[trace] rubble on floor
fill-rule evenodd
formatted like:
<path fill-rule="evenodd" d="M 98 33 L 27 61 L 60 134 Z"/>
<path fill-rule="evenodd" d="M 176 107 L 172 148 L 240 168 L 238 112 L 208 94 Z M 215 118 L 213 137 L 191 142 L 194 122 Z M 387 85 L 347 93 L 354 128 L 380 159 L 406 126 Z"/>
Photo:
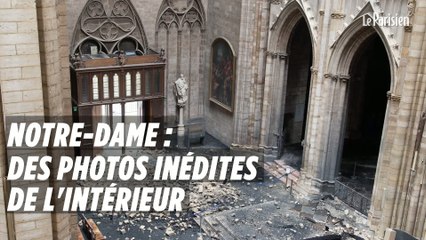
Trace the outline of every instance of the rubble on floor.
<path fill-rule="evenodd" d="M 323 236 L 345 236 L 345 239 L 370 239 L 371 234 L 368 229 L 366 217 L 348 207 L 337 199 L 329 198 L 317 201 L 309 201 L 296 198 L 290 194 L 290 184 L 285 182 L 286 178 L 282 173 L 285 168 L 284 163 L 279 161 L 265 163 L 265 169 L 273 175 L 266 174 L 263 181 L 253 182 L 191 182 L 185 186 L 189 191 L 187 209 L 181 213 L 171 213 L 167 212 L 153 213 L 132 212 L 124 213 L 111 212 L 99 213 L 85 213 L 96 222 L 108 239 L 122 239 L 126 240 L 141 239 L 296 239 L 294 240 Z M 298 172 L 293 168 L 289 175 L 296 184 L 299 176 Z"/>

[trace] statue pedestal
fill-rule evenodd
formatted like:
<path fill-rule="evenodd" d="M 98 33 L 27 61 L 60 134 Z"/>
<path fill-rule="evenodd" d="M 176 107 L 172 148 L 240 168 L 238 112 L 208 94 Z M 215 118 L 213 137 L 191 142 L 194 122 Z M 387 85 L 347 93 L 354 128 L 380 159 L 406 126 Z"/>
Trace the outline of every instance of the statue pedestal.
<path fill-rule="evenodd" d="M 186 147 L 184 145 L 185 129 L 183 117 L 183 107 L 178 107 L 179 111 L 179 120 L 177 132 L 177 138 L 178 148 L 182 148 Z"/>

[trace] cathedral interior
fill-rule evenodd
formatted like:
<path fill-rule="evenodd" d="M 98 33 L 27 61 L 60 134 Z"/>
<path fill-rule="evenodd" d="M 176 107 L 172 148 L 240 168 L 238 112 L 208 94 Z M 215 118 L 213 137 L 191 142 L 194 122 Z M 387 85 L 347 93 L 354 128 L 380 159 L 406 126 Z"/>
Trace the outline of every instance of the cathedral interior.
<path fill-rule="evenodd" d="M 287 192 L 291 175 L 291 193 L 299 198 L 321 201 L 331 196 L 355 211 L 365 220 L 368 237 L 351 239 L 412 239 L 399 237 L 406 233 L 416 239 L 426 239 L 426 64 L 426 2 L 418 0 L 231 0 L 2 0 L 0 8 L 0 111 L 2 115 L 0 133 L 0 239 L 78 239 L 76 231 L 80 216 L 75 213 L 14 213 L 6 211 L 9 184 L 6 178 L 9 157 L 13 150 L 6 147 L 8 118 L 37 116 L 52 121 L 69 117 L 75 122 L 85 122 L 90 133 L 97 123 L 159 122 L 174 130 L 172 145 L 213 152 L 218 148 L 237 151 L 242 150 L 263 154 L 265 161 L 265 170 L 278 179 L 285 177 L 283 192 Z M 70 154 L 100 154 L 91 148 L 92 141 L 82 141 L 89 147 L 71 151 Z M 59 156 L 64 152 L 45 149 L 49 154 Z M 186 139 L 180 142 L 179 132 L 182 127 Z M 234 239 L 225 234 L 215 239 Z M 190 235 L 183 234 L 179 239 L 192 239 Z M 262 239 L 281 239 L 264 235 Z M 125 238 L 120 228 L 118 238 Z M 153 235 L 152 240 L 165 237 Z M 294 239 L 303 239 L 298 235 Z"/>

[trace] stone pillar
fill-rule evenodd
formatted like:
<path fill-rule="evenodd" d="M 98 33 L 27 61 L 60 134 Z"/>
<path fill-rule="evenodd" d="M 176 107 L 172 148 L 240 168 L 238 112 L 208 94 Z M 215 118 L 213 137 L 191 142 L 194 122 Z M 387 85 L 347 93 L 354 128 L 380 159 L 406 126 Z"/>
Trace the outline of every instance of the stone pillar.
<path fill-rule="evenodd" d="M 311 86 L 309 90 L 309 96 L 310 94 L 309 101 L 305 104 L 308 104 L 308 113 L 306 117 L 306 132 L 304 137 L 303 148 L 303 152 L 301 170 L 302 172 L 304 168 L 309 165 L 309 157 L 311 146 L 311 139 L 315 136 L 312 136 L 312 127 L 316 125 L 317 123 L 318 122 L 314 121 L 315 100 L 315 96 L 314 89 L 316 89 L 318 80 L 318 71 L 315 67 L 311 67 L 311 76 L 310 80 L 311 82 Z"/>
<path fill-rule="evenodd" d="M 179 120 L 177 133 L 178 143 L 178 148 L 183 148 L 185 147 L 184 142 L 185 133 L 185 129 L 183 115 L 183 107 L 178 107 L 178 110 Z"/>
<path fill-rule="evenodd" d="M 324 101 L 323 110 L 324 115 L 323 126 L 321 138 L 323 142 L 315 147 L 321 149 L 319 157 L 315 159 L 310 155 L 307 155 L 305 150 L 304 161 L 310 161 L 303 164 L 301 187 L 306 193 L 315 195 L 321 192 L 331 192 L 336 175 L 339 170 L 345 125 L 345 116 L 347 104 L 347 87 L 350 77 L 346 75 L 324 74 L 324 84 L 323 93 L 326 98 Z M 311 146 L 310 142 L 306 143 Z"/>
<path fill-rule="evenodd" d="M 390 166 L 390 154 L 393 141 L 395 137 L 395 130 L 397 127 L 397 122 L 400 100 L 401 102 L 401 96 L 388 92 L 388 107 L 386 120 L 384 124 L 382 142 L 380 149 L 378 165 L 377 164 L 376 174 L 373 191 L 371 204 L 368 216 L 370 224 L 375 232 L 383 232 L 388 225 L 386 224 L 382 224 L 385 204 L 391 199 L 391 195 L 394 190 L 388 185 L 387 181 L 381 181 L 381 179 L 387 179 L 389 174 Z"/>
<path fill-rule="evenodd" d="M 275 111 L 273 111 L 273 115 L 272 119 L 276 119 L 274 123 L 272 123 L 273 129 L 271 129 L 271 137 L 273 138 L 272 143 L 274 147 L 278 147 L 277 139 L 276 135 L 282 135 L 283 125 L 284 121 L 285 121 L 284 117 L 286 100 L 287 84 L 288 64 L 288 58 L 286 53 L 275 53 L 275 61 L 276 80 L 275 78 L 276 87 L 274 90 L 275 92 L 272 97 L 276 100 L 275 105 Z M 280 149 L 276 149 L 276 155 L 280 153 Z"/>
<path fill-rule="evenodd" d="M 44 108 L 39 41 L 36 5 L 34 1 L 26 0 L 21 1 L 3 0 L 0 9 L 0 22 L 2 27 L 0 27 L 0 82 L 3 112 L 4 116 L 18 115 L 25 116 L 44 116 Z M 7 221 L 8 230 L 0 229 L 0 238 L 5 239 L 9 237 L 17 239 L 53 239 L 52 228 L 52 219 L 51 214 L 30 214 L 16 213 Z M 6 212 L 3 207 L 0 211 L 0 216 Z M 4 196 L 4 192 L 0 191 L 0 195 Z M 2 138 L 6 138 L 3 134 Z"/>
<path fill-rule="evenodd" d="M 370 226 L 375 231 L 377 239 L 383 238 L 386 228 L 397 228 L 405 231 L 421 239 L 426 238 L 426 223 L 425 219 L 426 209 L 425 178 L 424 174 L 426 166 L 424 159 L 415 157 L 416 143 L 419 138 L 421 156 L 425 156 L 426 150 L 426 137 L 424 133 L 418 134 L 421 116 L 426 110 L 426 82 L 424 81 L 426 70 L 424 65 L 426 44 L 425 43 L 426 35 L 424 31 L 424 15 L 426 11 L 426 2 L 420 1 L 408 1 L 415 6 L 410 8 L 411 15 L 410 22 L 412 26 L 406 27 L 402 52 L 402 61 L 407 63 L 405 71 L 394 77 L 402 81 L 397 86 L 388 96 L 389 100 L 387 116 L 392 118 L 388 121 L 387 129 L 384 136 L 385 145 L 382 149 L 373 192 L 372 205 L 369 217 Z"/>
<path fill-rule="evenodd" d="M 274 79 L 273 77 L 273 60 L 271 51 L 266 53 L 265 78 L 264 94 L 262 112 L 263 117 L 262 122 L 260 138 L 260 147 L 263 148 L 266 154 L 270 154 L 271 147 L 269 137 L 270 139 L 270 126 L 271 118 L 265 116 L 270 116 L 271 111 L 272 107 L 271 104 L 273 99 L 271 96 L 274 89 L 273 84 Z"/>

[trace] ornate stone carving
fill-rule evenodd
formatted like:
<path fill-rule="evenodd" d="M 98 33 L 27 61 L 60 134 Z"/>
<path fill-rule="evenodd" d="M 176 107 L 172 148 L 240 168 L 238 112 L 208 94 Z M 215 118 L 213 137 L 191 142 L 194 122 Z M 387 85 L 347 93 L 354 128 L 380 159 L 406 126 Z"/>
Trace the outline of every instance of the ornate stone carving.
<path fill-rule="evenodd" d="M 100 35 L 103 40 L 109 41 L 113 41 L 117 40 L 119 32 L 119 31 L 116 25 L 113 24 L 108 22 L 109 23 L 105 23 L 100 29 Z"/>
<path fill-rule="evenodd" d="M 286 53 L 277 53 L 278 56 L 280 60 L 286 60 L 288 56 Z"/>
<path fill-rule="evenodd" d="M 393 93 L 389 91 L 388 93 L 387 91 L 387 94 L 388 100 L 396 102 L 400 102 L 401 98 L 401 96 Z"/>
<path fill-rule="evenodd" d="M 324 78 L 329 79 L 330 78 L 331 79 L 333 75 L 329 73 L 325 74 L 324 73 Z"/>
<path fill-rule="evenodd" d="M 282 3 L 282 1 L 280 0 L 270 0 L 270 3 L 273 4 L 278 5 Z"/>
<path fill-rule="evenodd" d="M 333 74 L 328 73 L 323 76 L 327 79 L 331 79 L 333 81 L 337 81 L 339 79 L 338 76 Z"/>
<path fill-rule="evenodd" d="M 70 54 L 69 59 L 72 66 L 76 69 L 83 67 L 84 67 L 84 61 L 82 61 L 81 55 L 79 53 L 75 53 L 77 54 L 71 55 Z"/>
<path fill-rule="evenodd" d="M 147 41 L 142 24 L 133 6 L 129 0 L 105 0 L 101 1 L 97 0 L 89 0 L 84 7 L 76 26 L 73 37 L 71 53 L 81 52 L 80 45 L 89 40 L 90 41 L 97 42 L 97 45 L 101 48 L 96 52 L 110 54 L 119 51 L 120 41 L 124 39 L 129 39 L 132 41 L 136 41 L 137 49 L 134 51 L 140 51 L 143 55 L 147 49 Z"/>
<path fill-rule="evenodd" d="M 165 49 L 163 48 L 161 48 L 159 56 L 159 61 L 161 62 L 165 62 L 166 60 L 165 53 Z"/>
<path fill-rule="evenodd" d="M 339 79 L 342 83 L 346 83 L 350 80 L 350 76 L 348 75 L 341 75 L 340 74 Z"/>
<path fill-rule="evenodd" d="M 411 17 L 414 15 L 416 6 L 416 1 L 414 0 L 409 0 L 407 4 L 408 10 L 408 16 Z"/>
<path fill-rule="evenodd" d="M 288 56 L 288 54 L 287 53 L 279 52 L 267 51 L 266 54 L 267 56 L 271 56 L 273 58 L 278 58 L 282 60 L 286 60 Z"/>
<path fill-rule="evenodd" d="M 117 65 L 125 65 L 127 61 L 127 58 L 124 51 L 120 51 L 117 58 Z"/>
<path fill-rule="evenodd" d="M 101 3 L 96 1 L 89 3 L 86 9 L 87 12 L 90 17 L 96 17 L 103 16 L 105 15 L 105 11 Z"/>
<path fill-rule="evenodd" d="M 188 5 L 192 2 L 189 0 L 168 0 L 169 5 L 174 11 L 179 12 L 183 12 L 187 10 L 188 9 Z"/>
<path fill-rule="evenodd" d="M 169 29 L 173 24 L 177 24 L 178 30 L 182 30 L 185 24 L 187 24 L 192 28 L 200 26 L 203 30 L 205 27 L 205 13 L 200 0 L 164 0 L 160 8 L 159 14 L 157 18 L 157 29 L 164 28 Z"/>
<path fill-rule="evenodd" d="M 175 81 L 174 90 L 175 88 L 175 93 L 177 104 L 177 106 L 181 108 L 185 106 L 188 100 L 188 92 L 187 92 L 189 87 L 183 74 L 180 74 L 180 77 Z"/>
<path fill-rule="evenodd" d="M 129 5 L 123 1 L 119 1 L 114 4 L 113 13 L 116 16 L 127 16 L 130 10 Z"/>
<path fill-rule="evenodd" d="M 198 13 L 197 12 L 192 10 L 193 11 L 190 11 L 186 14 L 185 19 L 186 20 L 191 23 L 193 23 L 199 19 L 198 17 Z"/>
<path fill-rule="evenodd" d="M 405 32 L 412 32 L 412 30 L 413 26 L 411 25 L 407 26 L 404 27 Z"/>
<path fill-rule="evenodd" d="M 177 18 L 175 14 L 171 11 L 166 11 L 161 17 L 161 21 L 165 23 L 167 24 L 165 25 L 170 25 L 173 21 L 177 20 Z"/>
<path fill-rule="evenodd" d="M 331 14 L 331 18 L 336 19 L 342 19 L 346 17 L 347 16 L 343 13 L 338 12 L 334 12 Z"/>
<path fill-rule="evenodd" d="M 336 82 L 339 81 L 343 83 L 345 83 L 349 81 L 350 80 L 350 76 L 348 75 L 337 75 L 328 73 L 323 76 L 327 79 L 331 79 L 331 80 Z"/>

